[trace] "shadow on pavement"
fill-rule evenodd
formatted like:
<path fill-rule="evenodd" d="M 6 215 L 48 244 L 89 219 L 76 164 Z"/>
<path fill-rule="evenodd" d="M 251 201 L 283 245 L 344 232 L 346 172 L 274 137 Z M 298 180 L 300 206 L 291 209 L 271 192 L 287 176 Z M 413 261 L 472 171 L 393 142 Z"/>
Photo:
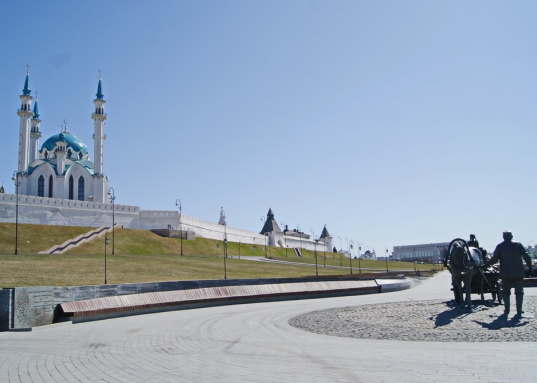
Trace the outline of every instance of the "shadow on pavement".
<path fill-rule="evenodd" d="M 484 328 L 490 330 L 499 330 L 503 328 L 511 328 L 522 327 L 528 324 L 529 322 L 523 318 L 517 316 L 513 316 L 510 320 L 504 313 L 493 320 L 493 321 L 489 323 L 480 321 L 473 321 L 480 325 Z"/>
<path fill-rule="evenodd" d="M 497 306 L 491 301 L 487 301 L 483 302 L 480 300 L 476 301 L 472 301 L 472 310 L 464 309 L 459 308 L 459 304 L 458 304 L 453 300 L 444 303 L 447 309 L 447 310 L 440 313 L 436 316 L 435 321 L 435 328 L 437 328 L 449 325 L 456 319 L 469 315 L 477 311 L 487 310 L 492 307 Z"/>

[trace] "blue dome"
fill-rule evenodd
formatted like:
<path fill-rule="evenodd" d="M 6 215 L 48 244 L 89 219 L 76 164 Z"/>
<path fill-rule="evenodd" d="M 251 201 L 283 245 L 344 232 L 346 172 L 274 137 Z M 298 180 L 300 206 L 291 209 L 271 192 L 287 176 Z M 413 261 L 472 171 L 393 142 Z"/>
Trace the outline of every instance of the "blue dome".
<path fill-rule="evenodd" d="M 88 154 L 88 150 L 86 145 L 79 139 L 75 136 L 67 132 L 63 132 L 52 136 L 45 141 L 41 148 L 41 152 L 45 149 L 49 151 L 49 152 L 53 150 L 56 145 L 57 141 L 63 141 L 67 142 L 67 148 L 71 148 L 75 152 L 79 152 L 82 150 L 83 154 Z"/>

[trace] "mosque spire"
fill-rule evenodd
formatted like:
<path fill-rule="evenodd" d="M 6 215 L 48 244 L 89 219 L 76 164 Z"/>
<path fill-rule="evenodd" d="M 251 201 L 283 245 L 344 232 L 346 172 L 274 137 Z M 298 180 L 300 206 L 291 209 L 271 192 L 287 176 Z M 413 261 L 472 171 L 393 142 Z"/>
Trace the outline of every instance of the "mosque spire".
<path fill-rule="evenodd" d="M 26 96 L 30 95 L 31 91 L 29 88 L 29 66 L 27 63 L 27 72 L 24 87 L 23 91 L 23 95 L 27 95 Z"/>
<path fill-rule="evenodd" d="M 108 116 L 104 113 L 104 106 L 106 102 L 102 93 L 102 81 L 101 72 L 99 69 L 99 80 L 96 98 L 94 101 L 95 108 L 91 118 L 94 120 L 94 132 L 93 136 L 94 142 L 94 150 L 93 155 L 95 184 L 93 197 L 95 202 L 107 202 L 108 182 L 106 177 L 104 174 L 104 141 L 106 138 L 104 131 L 105 122 Z"/>
<path fill-rule="evenodd" d="M 101 71 L 99 68 L 99 79 L 97 93 L 96 95 L 97 99 L 103 99 L 104 95 L 102 93 L 102 80 Z"/>
<path fill-rule="evenodd" d="M 38 95 L 37 91 L 35 92 L 36 96 L 33 111 L 34 115 L 32 119 L 39 119 L 38 106 Z"/>
<path fill-rule="evenodd" d="M 19 140 L 19 148 L 18 165 L 17 170 L 20 175 L 26 172 L 28 167 L 30 156 L 29 157 L 30 141 L 30 121 L 34 114 L 32 111 L 31 103 L 32 99 L 31 92 L 29 88 L 29 66 L 27 63 L 27 70 L 23 93 L 23 94 L 19 96 L 21 101 L 21 106 L 17 113 L 20 117 Z M 24 178 L 21 182 L 25 182 Z"/>

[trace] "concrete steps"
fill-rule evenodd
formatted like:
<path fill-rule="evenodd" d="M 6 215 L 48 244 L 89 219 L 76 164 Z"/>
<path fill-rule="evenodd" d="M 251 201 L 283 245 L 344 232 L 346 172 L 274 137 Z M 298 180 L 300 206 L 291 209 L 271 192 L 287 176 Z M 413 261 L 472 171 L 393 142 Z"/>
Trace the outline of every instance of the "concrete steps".
<path fill-rule="evenodd" d="M 75 238 L 66 241 L 60 245 L 56 245 L 45 251 L 39 252 L 39 254 L 62 254 L 66 251 L 70 249 L 78 246 L 84 243 L 92 240 L 108 232 L 112 231 L 112 227 L 105 227 L 103 226 L 96 229 L 90 231 Z"/>

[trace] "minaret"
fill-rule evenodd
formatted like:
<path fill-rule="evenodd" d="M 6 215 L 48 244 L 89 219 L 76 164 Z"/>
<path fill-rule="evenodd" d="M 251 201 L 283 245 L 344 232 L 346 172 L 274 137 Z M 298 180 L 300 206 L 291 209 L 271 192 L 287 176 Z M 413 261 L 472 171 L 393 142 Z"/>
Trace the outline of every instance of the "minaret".
<path fill-rule="evenodd" d="M 56 169 L 59 176 L 63 176 L 65 169 L 66 150 L 67 144 L 63 132 L 59 134 L 58 142 L 56 142 L 56 149 L 55 153 L 57 160 Z"/>
<path fill-rule="evenodd" d="M 23 93 L 20 97 L 21 101 L 21 107 L 17 112 L 20 118 L 19 152 L 18 161 L 18 174 L 23 173 L 27 171 L 29 160 L 29 147 L 30 125 L 30 119 L 33 115 L 31 108 L 31 102 L 32 98 L 30 94 L 31 92 L 29 88 L 29 67 L 27 64 L 27 73 L 23 91 Z"/>
<path fill-rule="evenodd" d="M 39 144 L 39 140 L 42 136 L 40 130 L 40 124 L 41 120 L 39 119 L 38 106 L 38 102 L 37 91 L 36 93 L 36 100 L 35 100 L 33 113 L 34 115 L 31 120 L 30 139 L 29 163 L 31 163 L 38 158 Z"/>
<path fill-rule="evenodd" d="M 95 111 L 92 115 L 92 119 L 94 120 L 94 133 L 93 137 L 94 141 L 94 175 L 95 179 L 94 186 L 94 202 L 106 202 L 107 182 L 103 172 L 103 163 L 104 141 L 106 137 L 104 130 L 105 121 L 107 117 L 104 111 L 104 104 L 107 102 L 103 99 L 102 88 L 102 80 L 100 70 L 99 71 L 99 80 L 96 98 L 94 101 L 95 107 Z"/>

